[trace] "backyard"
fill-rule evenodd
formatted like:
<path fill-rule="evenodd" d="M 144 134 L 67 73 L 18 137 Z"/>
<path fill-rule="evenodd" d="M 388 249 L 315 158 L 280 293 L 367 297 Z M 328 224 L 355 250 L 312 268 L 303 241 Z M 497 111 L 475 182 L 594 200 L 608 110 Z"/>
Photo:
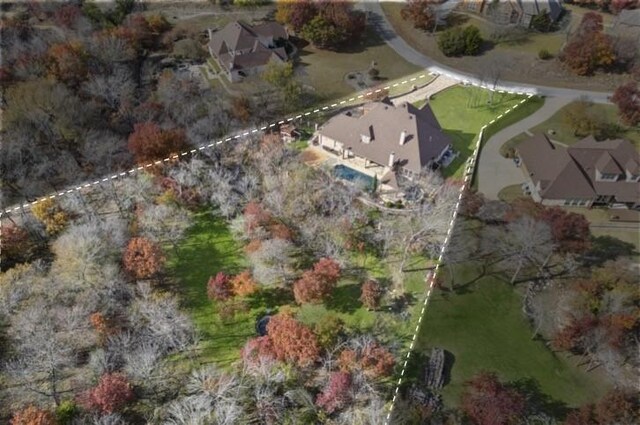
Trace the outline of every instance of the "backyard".
<path fill-rule="evenodd" d="M 359 256 L 352 259 L 352 270 L 346 270 L 330 300 L 324 304 L 296 306 L 290 289 L 264 287 L 246 299 L 246 311 L 237 313 L 232 319 L 223 320 L 220 315 L 220 306 L 208 299 L 206 286 L 209 278 L 221 271 L 230 274 L 238 273 L 244 270 L 248 263 L 241 245 L 233 237 L 225 221 L 207 210 L 195 214 L 194 223 L 177 250 L 167 250 L 169 270 L 181 295 L 183 304 L 193 320 L 200 335 L 200 342 L 194 354 L 187 359 L 196 365 L 214 362 L 222 366 L 229 366 L 239 358 L 240 350 L 248 339 L 256 335 L 256 320 L 268 312 L 274 313 L 284 305 L 294 309 L 299 320 L 308 325 L 312 326 L 326 320 L 328 315 L 337 316 L 343 321 L 347 330 L 371 331 L 376 326 L 378 336 L 381 340 L 392 345 L 401 353 L 409 346 L 414 320 L 401 320 L 385 306 L 375 311 L 366 310 L 359 300 L 362 268 L 368 276 L 383 282 L 389 282 L 389 267 L 393 267 L 393 260 L 382 261 L 372 256 Z M 420 311 L 420 301 L 424 296 L 424 278 L 428 261 L 423 258 L 415 258 L 407 267 L 410 271 L 405 272 L 405 287 L 415 301 L 410 310 L 413 317 Z"/>
<path fill-rule="evenodd" d="M 453 148 L 461 154 L 442 172 L 446 177 L 461 178 L 465 162 L 472 153 L 479 133 L 483 126 L 520 103 L 525 97 L 506 93 L 493 93 L 487 90 L 466 86 L 455 86 L 439 93 L 432 97 L 430 104 L 441 126 L 453 140 Z M 497 131 L 524 118 L 542 106 L 543 101 L 538 98 L 532 98 L 511 111 L 487 128 L 484 140 Z"/>
<path fill-rule="evenodd" d="M 586 373 L 584 367 L 577 366 L 577 358 L 571 358 L 562 353 L 553 353 L 543 341 L 532 339 L 532 329 L 523 316 L 521 296 L 516 289 L 498 276 L 490 273 L 482 274 L 481 268 L 476 264 L 467 262 L 454 266 L 455 280 L 454 291 L 438 290 L 430 301 L 417 342 L 417 351 L 428 355 L 433 347 L 440 347 L 451 353 L 450 381 L 441 392 L 447 405 L 454 406 L 458 405 L 464 382 L 480 371 L 495 371 L 504 380 L 511 382 L 527 382 L 534 387 L 538 386 L 539 392 L 551 398 L 548 402 L 556 413 L 561 413 L 565 406 L 575 406 L 597 399 L 610 387 L 596 372 Z M 446 271 L 443 287 L 449 287 Z"/>

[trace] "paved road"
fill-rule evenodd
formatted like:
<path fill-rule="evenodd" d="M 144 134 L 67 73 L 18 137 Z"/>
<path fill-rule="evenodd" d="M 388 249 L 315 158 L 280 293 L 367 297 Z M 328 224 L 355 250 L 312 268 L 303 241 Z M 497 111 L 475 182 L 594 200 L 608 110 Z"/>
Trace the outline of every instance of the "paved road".
<path fill-rule="evenodd" d="M 380 5 L 378 0 L 365 0 L 362 4 L 363 9 L 370 12 L 369 22 L 374 26 L 385 42 L 407 61 L 427 69 L 431 72 L 442 74 L 476 85 L 482 86 L 486 83 L 471 74 L 459 71 L 437 62 L 418 52 L 396 34 L 392 26 L 386 17 Z M 523 92 L 547 96 L 575 99 L 585 97 L 594 102 L 601 103 L 609 103 L 610 92 L 599 92 L 543 86 L 536 86 L 515 82 L 502 81 L 495 88 L 499 90 Z"/>
<path fill-rule="evenodd" d="M 486 198 L 496 200 L 501 189 L 507 186 L 524 182 L 524 177 L 520 168 L 516 167 L 513 160 L 502 157 L 499 152 L 500 147 L 507 141 L 526 130 L 535 126 L 547 120 L 561 108 L 571 102 L 572 99 L 564 97 L 545 98 L 545 104 L 534 113 L 526 118 L 498 132 L 487 141 L 481 150 L 477 165 L 478 191 L 484 194 Z"/>

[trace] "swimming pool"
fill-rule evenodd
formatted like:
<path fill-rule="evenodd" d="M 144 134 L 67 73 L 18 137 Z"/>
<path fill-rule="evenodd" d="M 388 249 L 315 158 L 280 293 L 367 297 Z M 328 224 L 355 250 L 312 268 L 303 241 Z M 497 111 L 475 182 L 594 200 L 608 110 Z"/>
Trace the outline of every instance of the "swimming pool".
<path fill-rule="evenodd" d="M 374 178 L 370 176 L 351 168 L 341 164 L 337 164 L 333 170 L 333 174 L 338 178 L 356 183 L 356 182 L 360 182 L 366 189 L 370 190 L 374 190 Z"/>

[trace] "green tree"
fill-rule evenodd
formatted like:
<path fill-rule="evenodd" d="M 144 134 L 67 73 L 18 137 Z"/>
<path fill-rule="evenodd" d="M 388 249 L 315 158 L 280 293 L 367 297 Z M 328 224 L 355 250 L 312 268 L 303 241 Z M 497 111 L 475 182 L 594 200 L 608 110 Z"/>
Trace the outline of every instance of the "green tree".
<path fill-rule="evenodd" d="M 317 15 L 301 29 L 301 35 L 308 40 L 314 45 L 321 48 L 334 47 L 346 41 L 348 37 L 347 31 L 344 28 L 338 27 L 320 15 Z"/>
<path fill-rule="evenodd" d="M 442 32 L 438 38 L 438 46 L 439 48 L 445 56 L 459 56 L 463 54 L 465 50 L 465 43 L 462 31 L 462 29 L 458 27 L 454 27 L 446 30 Z"/>
<path fill-rule="evenodd" d="M 474 25 L 470 25 L 463 30 L 464 46 L 464 55 L 474 55 L 478 54 L 481 48 L 483 41 L 478 28 Z"/>

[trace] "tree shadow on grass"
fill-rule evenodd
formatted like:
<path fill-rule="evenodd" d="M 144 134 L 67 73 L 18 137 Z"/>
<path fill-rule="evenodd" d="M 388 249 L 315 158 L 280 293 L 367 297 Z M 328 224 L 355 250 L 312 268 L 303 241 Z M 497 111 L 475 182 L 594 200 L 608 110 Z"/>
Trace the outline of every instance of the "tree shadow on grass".
<path fill-rule="evenodd" d="M 604 235 L 604 236 L 591 237 L 592 246 L 589 252 L 584 256 L 583 261 L 587 262 L 590 264 L 598 266 L 609 260 L 614 260 L 621 256 L 630 256 L 638 253 L 632 243 L 626 242 L 611 236 Z"/>
<path fill-rule="evenodd" d="M 280 306 L 294 303 L 292 291 L 281 287 L 265 287 L 248 297 L 247 302 L 251 309 L 261 308 L 270 309 L 275 309 Z"/>
<path fill-rule="evenodd" d="M 353 284 L 342 285 L 334 289 L 332 296 L 326 303 L 327 308 L 343 313 L 353 313 L 363 305 L 359 299 L 361 290 L 359 284 L 352 283 Z"/>
<path fill-rule="evenodd" d="M 567 406 L 563 401 L 556 400 L 541 391 L 539 383 L 534 378 L 524 378 L 511 383 L 511 386 L 518 390 L 526 396 L 530 404 L 535 411 L 541 411 L 552 417 L 562 420 L 565 418 L 569 410 Z"/>

